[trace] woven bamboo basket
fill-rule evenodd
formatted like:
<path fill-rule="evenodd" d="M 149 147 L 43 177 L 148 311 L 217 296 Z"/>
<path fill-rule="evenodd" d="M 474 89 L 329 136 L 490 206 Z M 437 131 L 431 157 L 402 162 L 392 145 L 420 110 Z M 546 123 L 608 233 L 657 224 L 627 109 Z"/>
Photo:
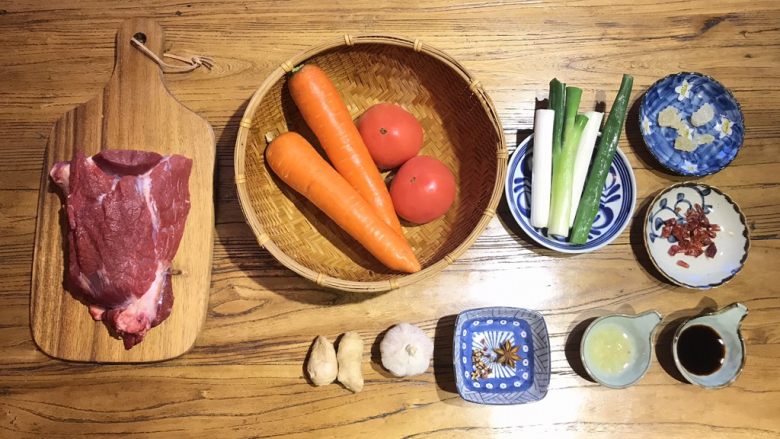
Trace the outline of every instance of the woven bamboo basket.
<path fill-rule="evenodd" d="M 404 286 L 436 274 L 460 256 L 479 236 L 493 216 L 501 195 L 508 156 L 500 122 L 492 102 L 480 85 L 460 64 L 444 53 L 416 40 L 386 36 L 347 36 L 296 55 L 275 69 L 254 94 L 241 121 L 235 148 L 235 180 L 242 210 L 259 243 L 288 268 L 320 285 L 350 292 L 380 292 Z M 404 233 L 424 269 L 414 274 L 397 273 L 385 268 L 357 243 L 307 200 L 277 179 L 265 162 L 264 151 L 271 138 L 285 131 L 297 131 L 319 149 L 316 138 L 306 125 L 287 91 L 287 74 L 300 63 L 315 63 L 330 75 L 354 119 L 375 103 L 390 102 L 403 106 L 419 120 L 424 129 L 424 145 L 420 154 L 433 156 L 444 162 L 455 174 L 457 185 L 456 201 L 444 217 L 419 227 L 404 223 Z"/>

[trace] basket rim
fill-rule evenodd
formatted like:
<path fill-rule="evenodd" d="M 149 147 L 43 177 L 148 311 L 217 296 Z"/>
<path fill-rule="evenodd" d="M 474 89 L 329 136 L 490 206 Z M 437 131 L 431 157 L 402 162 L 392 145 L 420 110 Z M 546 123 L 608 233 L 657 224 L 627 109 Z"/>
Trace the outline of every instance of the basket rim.
<path fill-rule="evenodd" d="M 481 85 L 465 67 L 446 53 L 427 44 L 423 44 L 421 40 L 392 35 L 369 34 L 353 36 L 346 34 L 303 51 L 283 62 L 269 74 L 254 93 L 248 104 L 240 121 L 234 151 L 234 177 L 241 210 L 259 245 L 269 251 L 273 257 L 297 274 L 310 280 L 321 286 L 354 293 L 375 293 L 396 289 L 433 276 L 441 271 L 466 251 L 482 233 L 495 215 L 498 204 L 502 195 L 508 157 L 508 151 L 502 125 L 494 104 Z M 267 234 L 251 204 L 246 184 L 245 169 L 246 148 L 253 115 L 262 100 L 273 86 L 296 66 L 318 54 L 343 46 L 350 46 L 364 44 L 383 44 L 408 48 L 432 57 L 443 63 L 459 74 L 476 96 L 498 135 L 496 155 L 496 176 L 489 202 L 477 224 L 464 241 L 441 259 L 418 272 L 380 281 L 348 281 L 312 270 L 286 254 Z"/>

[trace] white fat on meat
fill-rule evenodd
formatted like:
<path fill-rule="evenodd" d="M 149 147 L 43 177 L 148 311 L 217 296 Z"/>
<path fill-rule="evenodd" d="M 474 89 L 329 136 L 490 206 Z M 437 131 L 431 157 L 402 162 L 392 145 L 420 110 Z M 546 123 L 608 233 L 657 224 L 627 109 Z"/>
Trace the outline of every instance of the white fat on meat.
<path fill-rule="evenodd" d="M 55 164 L 50 172 L 50 175 L 55 183 L 62 188 L 65 194 L 69 194 L 70 167 L 71 166 L 69 162 L 59 162 Z"/>
<path fill-rule="evenodd" d="M 131 297 L 116 318 L 116 328 L 118 331 L 135 334 L 142 336 L 150 329 L 158 311 L 158 306 L 162 299 L 162 289 L 166 274 L 169 267 L 161 262 L 158 262 L 155 274 L 155 278 L 147 291 L 139 298 Z"/>
<path fill-rule="evenodd" d="M 105 312 L 105 308 L 101 306 L 97 305 L 90 305 L 89 308 L 89 312 L 92 317 L 95 321 L 101 321 Z"/>
<path fill-rule="evenodd" d="M 151 193 L 151 188 L 152 184 L 151 175 L 152 169 L 146 173 L 141 175 L 140 175 L 136 181 L 136 190 L 143 196 L 151 218 L 153 238 L 156 242 L 157 236 L 157 232 L 159 229 L 159 214 L 157 210 L 156 204 L 153 199 Z M 165 160 L 167 163 L 167 157 Z"/>

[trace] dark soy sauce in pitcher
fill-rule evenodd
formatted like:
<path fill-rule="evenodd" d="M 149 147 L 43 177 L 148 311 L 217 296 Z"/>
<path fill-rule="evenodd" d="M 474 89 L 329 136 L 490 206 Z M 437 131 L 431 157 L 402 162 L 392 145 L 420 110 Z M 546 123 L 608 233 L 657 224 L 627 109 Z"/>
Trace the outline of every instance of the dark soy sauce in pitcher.
<path fill-rule="evenodd" d="M 683 331 L 680 336 L 677 345 L 677 352 L 679 360 L 682 366 L 691 373 L 697 375 L 709 375 L 717 371 L 722 365 L 725 359 L 726 349 L 720 334 L 710 327 L 702 325 L 693 325 Z"/>

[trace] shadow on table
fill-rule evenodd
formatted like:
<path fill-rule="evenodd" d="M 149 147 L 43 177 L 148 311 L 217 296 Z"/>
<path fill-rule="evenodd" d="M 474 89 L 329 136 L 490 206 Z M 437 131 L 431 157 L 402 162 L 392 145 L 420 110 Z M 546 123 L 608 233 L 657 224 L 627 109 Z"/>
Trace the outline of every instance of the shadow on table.
<path fill-rule="evenodd" d="M 455 381 L 453 362 L 453 343 L 454 327 L 457 317 L 455 314 L 442 317 L 437 321 L 434 338 L 434 350 L 435 354 L 433 358 L 434 377 L 438 388 L 440 389 L 439 396 L 442 401 L 452 398 L 452 393 L 457 393 Z M 449 392 L 449 396 L 444 394 Z"/>
<path fill-rule="evenodd" d="M 564 350 L 567 361 L 574 372 L 584 379 L 595 384 L 595 381 L 589 375 L 581 359 L 581 351 L 580 346 L 582 338 L 589 325 L 599 317 L 591 317 L 581 321 L 571 329 L 565 343 L 565 347 Z"/>
<path fill-rule="evenodd" d="M 310 360 L 316 337 L 311 340 L 305 356 L 301 366 L 302 370 L 302 374 L 310 386 L 315 387 L 314 383 L 312 381 L 310 374 L 308 373 L 307 366 Z"/>
<path fill-rule="evenodd" d="M 639 263 L 641 267 L 647 274 L 669 286 L 675 287 L 656 267 L 653 263 L 646 249 L 644 239 L 644 222 L 653 199 L 653 195 L 642 201 L 641 205 L 637 204 L 633 220 L 630 225 L 629 236 L 630 245 L 635 258 Z"/>
<path fill-rule="evenodd" d="M 385 329 L 378 334 L 371 346 L 370 354 L 371 358 L 371 366 L 373 370 L 379 374 L 384 378 L 398 379 L 388 371 L 382 366 L 381 353 L 380 346 L 382 341 L 386 335 L 388 331 L 392 328 L 392 326 Z"/>

